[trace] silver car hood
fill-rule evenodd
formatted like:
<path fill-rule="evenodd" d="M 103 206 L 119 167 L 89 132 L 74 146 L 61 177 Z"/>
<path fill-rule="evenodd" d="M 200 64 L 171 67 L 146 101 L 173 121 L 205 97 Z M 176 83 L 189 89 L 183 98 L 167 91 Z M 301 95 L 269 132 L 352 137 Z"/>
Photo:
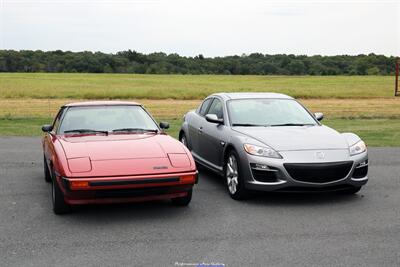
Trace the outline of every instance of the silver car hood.
<path fill-rule="evenodd" d="M 331 128 L 324 126 L 286 126 L 282 127 L 232 127 L 233 130 L 255 139 L 270 146 L 274 149 L 278 151 L 307 150 L 341 149 L 348 149 L 348 145 L 344 136 Z"/>

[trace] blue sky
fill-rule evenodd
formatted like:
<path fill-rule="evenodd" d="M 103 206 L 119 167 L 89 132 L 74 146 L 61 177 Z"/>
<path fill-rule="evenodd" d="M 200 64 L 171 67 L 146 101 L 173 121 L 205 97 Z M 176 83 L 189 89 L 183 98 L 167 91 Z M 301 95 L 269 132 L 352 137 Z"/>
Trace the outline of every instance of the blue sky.
<path fill-rule="evenodd" d="M 271 54 L 285 53 L 290 54 L 324 55 L 372 53 L 390 55 L 400 55 L 400 1 L 306 1 L 212 0 L 117 0 L 111 1 L 101 0 L 70 1 L 52 0 L 0 0 L 0 49 L 67 50 L 77 51 L 88 50 L 93 51 L 114 52 L 130 49 L 145 53 L 159 51 L 190 56 L 201 54 L 208 56 L 220 56 L 256 52 Z"/>

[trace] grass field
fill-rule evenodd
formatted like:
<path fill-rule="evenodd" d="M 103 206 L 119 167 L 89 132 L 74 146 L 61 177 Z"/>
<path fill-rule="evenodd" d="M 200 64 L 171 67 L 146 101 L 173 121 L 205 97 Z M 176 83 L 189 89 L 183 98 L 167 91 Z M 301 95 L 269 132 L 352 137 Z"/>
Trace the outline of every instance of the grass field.
<path fill-rule="evenodd" d="M 81 74 L 19 73 L 0 73 L 0 98 L 42 98 L 103 99 L 124 99 L 128 98 L 143 99 L 201 99 L 214 92 L 235 91 L 269 91 L 285 93 L 297 98 L 358 98 L 389 97 L 393 95 L 393 77 L 385 76 L 241 76 L 219 75 L 143 75 L 121 74 Z"/>
<path fill-rule="evenodd" d="M 229 91 L 270 91 L 286 93 L 299 98 L 301 102 L 313 112 L 322 112 L 326 115 L 323 123 L 336 129 L 341 132 L 354 132 L 360 135 L 370 146 L 400 146 L 400 98 L 392 97 L 393 91 L 393 77 L 371 76 L 362 77 L 358 76 L 347 77 L 343 76 L 321 77 L 301 76 L 297 77 L 275 76 L 233 76 L 153 75 L 95 74 L 28 74 L 0 73 L 0 135 L 23 135 L 36 136 L 41 134 L 39 126 L 50 122 L 60 106 L 66 103 L 88 99 L 127 99 L 140 102 L 159 120 L 167 120 L 171 125 L 170 134 L 176 137 L 181 123 L 182 116 L 189 110 L 197 107 L 202 98 L 214 92 Z"/>

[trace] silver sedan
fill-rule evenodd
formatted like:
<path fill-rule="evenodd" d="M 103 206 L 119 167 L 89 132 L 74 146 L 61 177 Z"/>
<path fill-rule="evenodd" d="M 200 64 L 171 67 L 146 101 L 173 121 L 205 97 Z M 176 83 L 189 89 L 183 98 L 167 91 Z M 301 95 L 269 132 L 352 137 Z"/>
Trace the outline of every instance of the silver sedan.
<path fill-rule="evenodd" d="M 320 123 L 323 118 L 323 113 L 312 114 L 296 100 L 286 95 L 273 93 L 218 93 L 207 97 L 196 110 L 188 112 L 184 117 L 182 127 L 179 134 L 179 140 L 188 147 L 197 163 L 225 177 L 228 194 L 234 199 L 244 199 L 252 190 L 271 191 L 309 191 L 313 192 L 338 191 L 345 193 L 357 193 L 368 181 L 368 157 L 366 144 L 354 133 L 340 133 Z"/>

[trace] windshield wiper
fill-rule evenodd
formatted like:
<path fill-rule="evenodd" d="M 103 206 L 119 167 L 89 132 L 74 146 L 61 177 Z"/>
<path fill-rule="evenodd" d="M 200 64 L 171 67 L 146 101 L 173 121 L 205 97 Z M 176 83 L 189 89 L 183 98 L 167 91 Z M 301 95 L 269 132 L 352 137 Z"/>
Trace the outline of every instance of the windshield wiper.
<path fill-rule="evenodd" d="M 268 125 L 251 124 L 245 123 L 233 123 L 232 126 L 237 126 L 252 127 L 267 127 Z"/>
<path fill-rule="evenodd" d="M 273 127 L 286 126 L 309 126 L 314 125 L 316 124 L 311 124 L 295 123 L 287 123 L 283 124 L 279 124 L 269 125 Z"/>
<path fill-rule="evenodd" d="M 100 133 L 108 135 L 108 131 L 97 130 L 89 129 L 74 129 L 72 130 L 67 130 L 63 132 L 66 133 Z"/>
<path fill-rule="evenodd" d="M 158 133 L 158 130 L 154 129 L 150 129 L 136 128 L 122 128 L 118 129 L 115 129 L 111 131 L 114 132 L 149 132 Z"/>

